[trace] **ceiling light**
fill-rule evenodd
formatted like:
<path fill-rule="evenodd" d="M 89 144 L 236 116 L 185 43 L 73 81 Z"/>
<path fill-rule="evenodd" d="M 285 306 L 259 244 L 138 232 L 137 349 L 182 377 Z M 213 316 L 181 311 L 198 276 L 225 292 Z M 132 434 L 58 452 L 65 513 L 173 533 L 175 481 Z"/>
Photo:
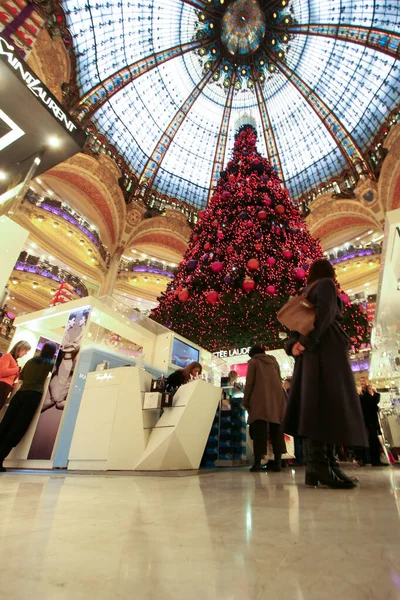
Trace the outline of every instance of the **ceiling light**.
<path fill-rule="evenodd" d="M 4 171 L 0 171 L 0 181 L 5 181 L 7 178 L 7 176 L 5 172 Z"/>
<path fill-rule="evenodd" d="M 72 237 L 73 233 L 73 232 L 69 230 L 67 233 L 67 235 L 68 237 Z"/>
<path fill-rule="evenodd" d="M 54 193 L 50 190 L 46 190 L 48 191 L 46 193 L 50 196 L 54 195 L 52 194 Z"/>
<path fill-rule="evenodd" d="M 356 267 L 358 267 L 358 268 L 362 265 L 359 263 L 360 262 L 356 263 Z"/>
<path fill-rule="evenodd" d="M 374 262 L 373 264 L 373 261 L 369 261 L 369 266 L 373 266 Z"/>
<path fill-rule="evenodd" d="M 79 243 L 82 247 L 84 244 L 84 240 L 81 239 L 79 242 Z"/>
<path fill-rule="evenodd" d="M 148 281 L 148 277 L 145 276 L 144 279 L 145 283 L 146 282 Z"/>
<path fill-rule="evenodd" d="M 53 222 L 53 228 L 57 228 L 58 227 L 58 223 L 57 222 Z"/>
<path fill-rule="evenodd" d="M 37 289 L 38 285 L 38 284 L 37 282 L 33 282 L 32 285 L 33 289 Z"/>
<path fill-rule="evenodd" d="M 54 147 L 52 148 L 57 148 L 59 147 L 61 142 L 60 142 L 59 138 L 55 137 L 56 136 L 52 136 L 48 138 L 48 142 L 49 146 Z"/>
<path fill-rule="evenodd" d="M 36 181 L 39 185 L 40 184 L 43 182 L 38 178 L 37 177 Z"/>
<path fill-rule="evenodd" d="M 370 230 L 366 233 L 369 235 L 373 233 L 373 230 Z"/>
<path fill-rule="evenodd" d="M 366 287 L 370 285 L 370 283 L 368 282 L 364 284 Z"/>
<path fill-rule="evenodd" d="M 148 256 L 144 253 L 143 253 L 140 255 L 144 258 L 145 258 Z"/>
<path fill-rule="evenodd" d="M 37 218 L 37 219 L 39 223 L 43 222 L 44 218 L 43 216 L 39 215 Z"/>
<path fill-rule="evenodd" d="M 20 281 L 16 278 L 13 278 L 12 281 L 13 285 L 17 285 L 19 282 Z"/>
<path fill-rule="evenodd" d="M 362 238 L 358 237 L 357 236 L 356 241 L 358 241 Z"/>

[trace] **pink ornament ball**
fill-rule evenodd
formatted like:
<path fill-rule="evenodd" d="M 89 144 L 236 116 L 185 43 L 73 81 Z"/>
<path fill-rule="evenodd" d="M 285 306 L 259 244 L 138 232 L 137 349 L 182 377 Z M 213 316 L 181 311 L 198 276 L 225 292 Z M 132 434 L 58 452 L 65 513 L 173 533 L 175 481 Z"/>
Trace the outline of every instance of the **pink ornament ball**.
<path fill-rule="evenodd" d="M 255 288 L 255 282 L 253 279 L 249 278 L 245 278 L 242 284 L 242 289 L 247 292 L 250 292 L 254 290 Z"/>
<path fill-rule="evenodd" d="M 285 211 L 285 209 L 283 205 L 280 204 L 276 206 L 275 211 L 278 214 L 283 214 Z"/>
<path fill-rule="evenodd" d="M 212 225 L 213 227 L 217 227 L 219 226 L 218 219 L 217 221 L 216 219 L 212 221 Z"/>
<path fill-rule="evenodd" d="M 251 221 L 247 221 L 245 224 L 247 228 L 252 228 L 253 226 L 253 222 Z"/>
<path fill-rule="evenodd" d="M 187 288 L 184 288 L 178 295 L 178 300 L 182 303 L 186 302 L 188 300 L 190 296 L 189 292 Z"/>
<path fill-rule="evenodd" d="M 262 210 L 258 212 L 257 216 L 259 220 L 265 220 L 267 217 L 267 212 L 264 210 Z"/>
<path fill-rule="evenodd" d="M 276 289 L 274 285 L 271 285 L 267 286 L 266 290 L 269 295 L 274 295 L 276 293 Z"/>
<path fill-rule="evenodd" d="M 205 247 L 203 247 L 206 252 L 210 250 L 211 248 L 211 244 L 208 242 L 206 242 L 204 246 Z"/>
<path fill-rule="evenodd" d="M 217 238 L 221 240 L 224 238 L 224 234 L 221 230 L 217 232 Z"/>
<path fill-rule="evenodd" d="M 350 304 L 350 299 L 348 295 L 345 293 L 343 292 L 339 294 L 339 295 L 343 303 L 346 305 Z"/>
<path fill-rule="evenodd" d="M 271 198 L 267 197 L 265 198 L 264 199 L 264 204 L 267 206 L 271 206 L 272 202 Z"/>
<path fill-rule="evenodd" d="M 270 266 L 274 266 L 276 262 L 276 259 L 272 257 L 269 257 L 266 262 Z"/>
<path fill-rule="evenodd" d="M 304 269 L 302 268 L 297 268 L 294 270 L 294 274 L 296 278 L 296 279 L 300 280 L 304 279 L 305 275 L 306 274 Z"/>
<path fill-rule="evenodd" d="M 218 261 L 214 261 L 216 262 L 211 263 L 211 270 L 215 273 L 220 273 L 222 270 L 223 266 L 222 262 Z"/>
<path fill-rule="evenodd" d="M 252 258 L 247 262 L 247 266 L 250 271 L 255 271 L 259 269 L 260 267 L 260 263 L 258 259 Z"/>
<path fill-rule="evenodd" d="M 219 295 L 216 291 L 212 290 L 206 294 L 206 301 L 211 304 L 215 304 L 218 301 Z"/>
<path fill-rule="evenodd" d="M 282 253 L 282 255 L 285 257 L 283 258 L 290 259 L 292 256 L 292 252 L 288 249 L 284 249 Z"/>
<path fill-rule="evenodd" d="M 223 192 L 221 197 L 223 201 L 228 201 L 231 197 L 231 196 L 230 192 L 226 191 L 224 192 Z"/>
<path fill-rule="evenodd" d="M 226 250 L 226 251 L 228 254 L 232 254 L 236 251 L 235 250 L 233 246 L 228 246 Z"/>

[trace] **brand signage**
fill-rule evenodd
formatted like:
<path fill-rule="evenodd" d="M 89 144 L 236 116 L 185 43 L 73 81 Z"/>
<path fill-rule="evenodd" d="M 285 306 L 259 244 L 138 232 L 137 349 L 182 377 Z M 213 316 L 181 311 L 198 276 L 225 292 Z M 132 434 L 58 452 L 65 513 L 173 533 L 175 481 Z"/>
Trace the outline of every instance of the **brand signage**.
<path fill-rule="evenodd" d="M 238 348 L 236 348 L 227 350 L 223 350 L 212 353 L 217 357 L 222 358 L 227 358 L 237 356 L 249 355 L 248 354 L 251 348 L 251 346 L 248 347 Z"/>
<path fill-rule="evenodd" d="M 27 66 L 18 55 L 13 45 L 9 44 L 4 38 L 0 36 L 0 56 L 2 60 L 6 60 L 9 66 L 14 70 L 17 75 L 25 84 L 29 91 L 41 101 L 66 130 L 72 133 L 77 130 L 77 126 L 64 111 L 57 101 L 36 76 Z"/>

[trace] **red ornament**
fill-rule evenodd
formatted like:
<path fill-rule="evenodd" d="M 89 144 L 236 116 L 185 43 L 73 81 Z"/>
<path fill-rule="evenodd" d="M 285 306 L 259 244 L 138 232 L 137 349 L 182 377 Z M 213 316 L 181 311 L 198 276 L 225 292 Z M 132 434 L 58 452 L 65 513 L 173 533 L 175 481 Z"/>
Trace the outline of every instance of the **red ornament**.
<path fill-rule="evenodd" d="M 221 197 L 223 201 L 228 201 L 231 197 L 231 196 L 230 192 L 226 191 L 224 192 L 223 192 Z"/>
<path fill-rule="evenodd" d="M 274 285 L 271 285 L 267 286 L 266 290 L 269 295 L 274 295 L 276 293 L 276 289 Z"/>
<path fill-rule="evenodd" d="M 247 221 L 245 224 L 247 228 L 249 228 L 253 227 L 253 222 L 251 221 Z"/>
<path fill-rule="evenodd" d="M 294 274 L 297 280 L 298 278 L 299 280 L 304 279 L 305 275 L 306 274 L 304 269 L 302 268 L 297 268 L 294 270 Z"/>
<path fill-rule="evenodd" d="M 218 261 L 214 261 L 216 262 L 211 263 L 211 270 L 215 273 L 220 273 L 222 270 L 223 266 L 222 262 Z"/>
<path fill-rule="evenodd" d="M 211 244 L 208 242 L 206 242 L 204 246 L 205 247 L 203 247 L 206 252 L 210 250 L 211 248 Z"/>
<path fill-rule="evenodd" d="M 269 257 L 266 262 L 270 266 L 274 266 L 276 262 L 276 259 L 272 257 Z"/>
<path fill-rule="evenodd" d="M 228 246 L 226 250 L 226 251 L 228 254 L 232 254 L 236 251 L 235 250 L 233 246 Z"/>
<path fill-rule="evenodd" d="M 257 216 L 259 220 L 265 220 L 267 217 L 267 212 L 264 210 L 262 210 L 258 212 Z"/>
<path fill-rule="evenodd" d="M 256 285 L 254 280 L 250 278 L 245 278 L 243 281 L 242 285 L 242 289 L 247 292 L 250 292 L 254 290 Z"/>
<path fill-rule="evenodd" d="M 284 258 L 289 259 L 292 257 L 292 252 L 288 249 L 284 249 L 282 253 L 284 257 Z"/>
<path fill-rule="evenodd" d="M 305 253 L 307 253 L 309 251 L 309 247 L 308 246 L 304 244 L 304 245 L 301 246 L 301 250 Z"/>
<path fill-rule="evenodd" d="M 259 269 L 260 268 L 260 264 L 258 259 L 252 258 L 247 262 L 247 266 L 250 271 L 255 271 Z"/>
<path fill-rule="evenodd" d="M 182 303 L 186 302 L 188 300 L 190 296 L 189 292 L 187 288 L 184 288 L 178 295 L 178 300 Z"/>
<path fill-rule="evenodd" d="M 283 214 L 285 211 L 285 209 L 283 205 L 280 204 L 275 207 L 275 209 L 276 213 L 281 214 Z"/>
<path fill-rule="evenodd" d="M 198 213 L 198 218 L 201 219 L 205 216 L 206 212 L 207 211 L 201 210 Z"/>
<path fill-rule="evenodd" d="M 271 206 L 272 202 L 271 198 L 269 198 L 268 196 L 264 198 L 264 204 L 267 206 Z"/>
<path fill-rule="evenodd" d="M 212 221 L 212 225 L 213 227 L 217 227 L 219 226 L 218 219 L 217 221 L 216 219 Z"/>
<path fill-rule="evenodd" d="M 224 234 L 221 230 L 217 232 L 217 238 L 221 240 L 224 238 Z"/>
<path fill-rule="evenodd" d="M 212 290 L 206 294 L 206 301 L 211 304 L 215 304 L 218 301 L 219 295 L 216 291 Z"/>
<path fill-rule="evenodd" d="M 262 244 L 255 244 L 255 246 L 254 246 L 256 251 L 261 251 L 262 249 Z"/>
<path fill-rule="evenodd" d="M 228 178 L 229 183 L 234 184 L 236 180 L 236 177 L 234 175 L 230 175 Z"/>
<path fill-rule="evenodd" d="M 199 235 L 195 234 L 192 239 L 194 242 L 197 241 L 198 237 L 198 236 Z"/>

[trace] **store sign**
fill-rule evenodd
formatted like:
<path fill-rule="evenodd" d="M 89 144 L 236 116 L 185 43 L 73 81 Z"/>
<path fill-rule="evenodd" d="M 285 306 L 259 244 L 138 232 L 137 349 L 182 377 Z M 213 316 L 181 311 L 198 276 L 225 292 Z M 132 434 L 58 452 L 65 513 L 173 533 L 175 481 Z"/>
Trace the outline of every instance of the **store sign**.
<path fill-rule="evenodd" d="M 19 127 L 4 111 L 0 109 L 0 151 L 4 149 L 9 146 L 23 136 L 25 133 L 22 128 Z"/>
<path fill-rule="evenodd" d="M 212 353 L 217 357 L 222 358 L 227 358 L 237 356 L 249 355 L 248 354 L 251 348 L 251 346 L 248 347 L 231 349 L 227 350 L 223 350 L 216 352 Z"/>
<path fill-rule="evenodd" d="M 22 63 L 13 45 L 9 44 L 4 38 L 0 36 L 0 57 L 8 62 L 9 66 L 13 68 L 17 75 L 25 84 L 31 93 L 39 99 L 62 125 L 70 134 L 78 128 L 64 111 L 55 99 L 34 74 L 26 65 Z"/>

